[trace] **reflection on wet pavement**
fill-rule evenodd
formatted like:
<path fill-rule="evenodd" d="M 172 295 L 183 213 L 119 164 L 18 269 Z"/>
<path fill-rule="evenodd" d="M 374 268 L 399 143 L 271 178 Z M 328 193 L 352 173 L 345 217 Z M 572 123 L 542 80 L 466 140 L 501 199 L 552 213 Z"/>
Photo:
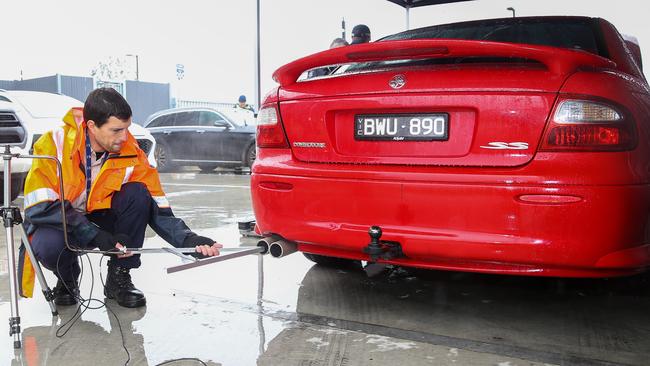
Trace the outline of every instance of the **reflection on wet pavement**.
<path fill-rule="evenodd" d="M 334 324 L 339 328 L 360 330 L 407 339 L 418 340 L 451 347 L 498 354 L 553 363 L 607 364 L 612 363 L 643 365 L 650 357 L 650 331 L 646 314 L 650 303 L 650 290 L 647 276 L 631 280 L 567 280 L 484 275 L 417 270 L 409 271 L 397 268 L 370 279 L 362 272 L 350 273 L 314 266 L 306 274 L 299 292 L 297 312 L 301 321 L 319 324 Z"/>
<path fill-rule="evenodd" d="M 130 356 L 129 365 L 155 365 L 172 359 L 197 358 L 209 365 L 502 365 L 647 365 L 650 358 L 650 286 L 647 275 L 633 279 L 595 280 L 568 280 L 485 275 L 390 268 L 370 278 L 360 269 L 334 269 L 314 265 L 298 253 L 281 259 L 249 256 L 168 275 L 164 269 L 180 263 L 178 257 L 153 253 L 143 259 L 142 268 L 132 272 L 134 283 L 147 294 L 147 308 L 125 310 L 110 299 L 107 303 L 120 321 L 104 308 L 86 311 L 64 337 L 55 337 L 60 326 L 74 315 L 74 308 L 60 308 L 60 316 L 52 319 L 47 304 L 38 292 L 33 299 L 19 300 L 24 339 L 24 349 L 14 352 L 6 323 L 10 313 L 6 267 L 0 267 L 0 336 L 0 364 L 23 365 L 123 365 Z M 256 239 L 240 237 L 236 222 L 252 215 L 247 176 L 185 173 L 162 174 L 163 184 L 176 215 L 183 218 L 201 235 L 211 236 L 228 247 L 254 246 Z M 99 273 L 99 256 L 90 256 L 92 264 L 81 282 L 82 294 L 87 297 L 94 283 L 94 297 L 104 301 Z M 166 244 L 149 229 L 144 247 L 158 247 Z M 186 360 L 171 365 L 199 365 L 197 361 Z M 52 274 L 46 273 L 49 284 L 55 284 Z M 121 326 L 128 355 L 122 346 Z M 101 270 L 105 277 L 105 261 Z"/>

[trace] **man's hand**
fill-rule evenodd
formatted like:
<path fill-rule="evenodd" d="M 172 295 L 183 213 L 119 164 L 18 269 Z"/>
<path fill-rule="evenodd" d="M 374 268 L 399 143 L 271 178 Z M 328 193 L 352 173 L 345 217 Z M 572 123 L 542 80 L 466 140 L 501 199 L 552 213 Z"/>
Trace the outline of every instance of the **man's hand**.
<path fill-rule="evenodd" d="M 215 242 L 214 244 L 210 245 L 200 245 L 195 247 L 197 253 L 205 257 L 217 256 L 221 253 L 219 251 L 223 246 L 223 245 Z"/>
<path fill-rule="evenodd" d="M 126 250 L 126 248 L 130 247 L 130 239 L 128 235 L 120 233 L 114 235 L 114 237 L 117 242 L 115 246 L 121 253 L 117 255 L 117 258 L 124 258 L 133 256 L 132 252 Z"/>
<path fill-rule="evenodd" d="M 124 258 L 132 256 L 134 254 L 132 252 L 126 251 L 122 248 L 128 247 L 129 237 L 125 234 L 116 234 L 114 235 L 109 232 L 102 230 L 100 230 L 93 240 L 93 243 L 101 250 L 107 252 L 114 252 L 118 258 Z"/>
<path fill-rule="evenodd" d="M 188 237 L 184 240 L 183 247 L 195 247 L 196 252 L 198 257 L 206 257 L 217 256 L 221 253 L 219 251 L 224 245 L 217 243 L 212 239 L 205 237 L 196 235 Z"/>
<path fill-rule="evenodd" d="M 117 248 L 119 250 L 120 254 L 117 254 L 117 258 L 124 258 L 133 256 L 133 253 L 125 249 L 128 248 L 119 243 L 118 242 L 115 246 L 115 248 Z"/>

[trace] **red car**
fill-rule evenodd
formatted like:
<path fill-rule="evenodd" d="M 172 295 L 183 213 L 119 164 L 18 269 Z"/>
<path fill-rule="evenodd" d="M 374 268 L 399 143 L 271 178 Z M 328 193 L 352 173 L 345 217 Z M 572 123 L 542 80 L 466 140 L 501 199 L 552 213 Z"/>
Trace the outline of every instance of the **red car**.
<path fill-rule="evenodd" d="M 273 76 L 280 86 L 267 95 L 259 115 L 257 138 L 258 153 L 250 184 L 259 233 L 293 243 L 317 263 L 334 264 L 349 260 L 365 260 L 434 269 L 522 275 L 570 277 L 601 277 L 627 275 L 645 271 L 650 263 L 650 89 L 641 69 L 640 52 L 631 50 L 613 25 L 603 19 L 583 17 L 533 17 L 482 20 L 435 26 L 403 32 L 372 43 L 332 49 L 299 59 L 278 69 Z M 340 65 L 332 74 L 310 79 L 305 77 L 309 69 Z"/>

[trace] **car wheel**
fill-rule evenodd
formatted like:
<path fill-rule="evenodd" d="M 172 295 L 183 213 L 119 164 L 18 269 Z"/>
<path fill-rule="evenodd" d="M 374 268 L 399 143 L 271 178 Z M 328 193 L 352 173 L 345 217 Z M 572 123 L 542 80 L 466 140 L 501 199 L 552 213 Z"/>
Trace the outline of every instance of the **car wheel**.
<path fill-rule="evenodd" d="M 154 156 L 157 163 L 157 167 L 158 171 L 162 172 L 166 172 L 170 171 L 173 167 L 172 159 L 169 147 L 162 143 L 157 144 L 154 152 Z"/>
<path fill-rule="evenodd" d="M 247 149 L 244 161 L 246 167 L 251 168 L 256 158 L 256 146 L 255 144 L 251 144 Z"/>
<path fill-rule="evenodd" d="M 326 256 L 308 253 L 302 253 L 306 258 L 320 265 L 328 267 L 337 268 L 360 269 L 362 268 L 361 261 L 349 259 L 333 257 Z"/>
<path fill-rule="evenodd" d="M 198 166 L 201 171 L 206 173 L 211 172 L 216 168 L 219 166 L 216 164 L 199 164 Z"/>

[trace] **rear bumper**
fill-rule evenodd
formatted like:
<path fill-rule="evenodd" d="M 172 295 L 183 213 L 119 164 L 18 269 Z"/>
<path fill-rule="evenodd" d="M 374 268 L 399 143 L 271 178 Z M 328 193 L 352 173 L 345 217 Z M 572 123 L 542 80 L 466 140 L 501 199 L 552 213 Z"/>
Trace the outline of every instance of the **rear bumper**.
<path fill-rule="evenodd" d="M 650 264 L 650 227 L 649 223 L 650 185 L 578 186 L 507 184 L 392 181 L 327 177 L 325 173 L 318 177 L 301 177 L 254 172 L 251 181 L 252 198 L 258 227 L 262 234 L 276 234 L 299 243 L 299 250 L 318 254 L 368 260 L 362 249 L 369 243 L 368 228 L 375 224 L 384 229 L 382 239 L 400 242 L 406 258 L 387 261 L 395 264 L 436 269 L 545 276 L 576 277 L 599 277 L 631 274 L 645 270 Z M 522 200 L 522 195 L 551 195 L 555 197 L 571 197 L 565 203 L 533 202 Z"/>

